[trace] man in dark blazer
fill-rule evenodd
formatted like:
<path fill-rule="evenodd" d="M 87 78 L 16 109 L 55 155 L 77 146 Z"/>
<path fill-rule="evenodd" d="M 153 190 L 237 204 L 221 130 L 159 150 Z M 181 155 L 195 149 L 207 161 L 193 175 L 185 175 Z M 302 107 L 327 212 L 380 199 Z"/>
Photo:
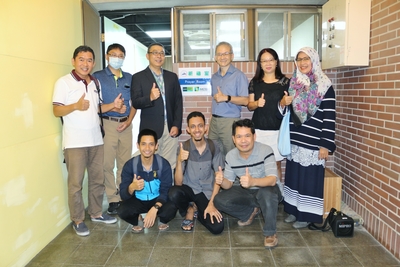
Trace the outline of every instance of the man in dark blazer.
<path fill-rule="evenodd" d="M 176 74 L 162 68 L 165 58 L 165 51 L 163 45 L 158 43 L 154 43 L 149 45 L 146 57 L 149 61 L 149 66 L 145 69 L 133 75 L 131 86 L 131 93 L 132 105 L 137 109 L 141 109 L 140 131 L 147 128 L 153 130 L 157 133 L 159 146 L 157 153 L 169 161 L 173 170 L 176 164 L 176 154 L 178 143 L 178 137 L 181 133 L 183 111 L 182 94 L 178 78 Z"/>

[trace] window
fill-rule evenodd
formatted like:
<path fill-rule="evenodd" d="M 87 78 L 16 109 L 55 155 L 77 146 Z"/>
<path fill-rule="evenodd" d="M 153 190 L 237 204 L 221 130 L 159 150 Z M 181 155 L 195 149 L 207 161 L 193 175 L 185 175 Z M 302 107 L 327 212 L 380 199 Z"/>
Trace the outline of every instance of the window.
<path fill-rule="evenodd" d="M 269 10 L 261 9 L 256 12 L 257 45 L 255 51 L 259 51 L 264 48 L 269 47 L 274 49 L 282 60 L 293 60 L 298 50 L 303 47 L 307 46 L 312 47 L 319 51 L 320 41 L 320 31 L 318 26 L 320 23 L 320 11 L 317 9 L 299 9 L 287 10 L 271 9 Z"/>
<path fill-rule="evenodd" d="M 245 25 L 246 19 L 246 10 L 209 10 L 195 11 L 183 10 L 180 14 L 181 29 L 180 40 L 181 47 L 180 56 L 180 61 L 212 61 L 214 57 L 214 51 L 217 44 L 222 41 L 229 42 L 233 48 L 235 56 L 235 60 L 247 60 L 247 49 Z"/>
<path fill-rule="evenodd" d="M 317 7 L 306 7 L 302 6 L 297 8 L 292 7 L 288 8 L 276 7 L 260 8 L 261 6 L 251 6 L 246 9 L 232 6 L 228 9 L 224 8 L 206 9 L 202 10 L 203 7 L 195 7 L 175 8 L 174 31 L 180 34 L 174 34 L 174 44 L 178 45 L 173 47 L 174 62 L 213 61 L 214 57 L 215 46 L 222 41 L 229 42 L 233 47 L 235 55 L 234 59 L 238 61 L 255 61 L 259 51 L 264 48 L 270 47 L 276 50 L 281 60 L 289 61 L 294 59 L 296 53 L 301 47 L 310 46 L 321 52 L 320 35 L 321 9 Z"/>

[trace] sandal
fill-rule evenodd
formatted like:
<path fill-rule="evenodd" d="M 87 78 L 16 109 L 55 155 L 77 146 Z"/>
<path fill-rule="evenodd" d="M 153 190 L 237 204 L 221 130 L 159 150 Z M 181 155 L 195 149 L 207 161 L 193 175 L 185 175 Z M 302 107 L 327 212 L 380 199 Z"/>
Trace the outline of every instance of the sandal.
<path fill-rule="evenodd" d="M 134 226 L 133 226 L 131 230 L 133 233 L 139 233 L 143 232 L 144 228 L 142 226 L 138 225 Z"/>
<path fill-rule="evenodd" d="M 183 231 L 188 232 L 192 231 L 194 226 L 193 220 L 185 219 L 184 219 L 181 224 L 181 228 Z"/>
<path fill-rule="evenodd" d="M 193 202 L 192 202 L 188 205 L 192 207 L 194 211 L 193 218 L 196 219 L 197 219 L 198 215 L 198 209 L 195 203 Z"/>
<path fill-rule="evenodd" d="M 165 231 L 169 229 L 169 225 L 167 224 L 163 224 L 163 223 L 158 226 L 159 231 Z"/>

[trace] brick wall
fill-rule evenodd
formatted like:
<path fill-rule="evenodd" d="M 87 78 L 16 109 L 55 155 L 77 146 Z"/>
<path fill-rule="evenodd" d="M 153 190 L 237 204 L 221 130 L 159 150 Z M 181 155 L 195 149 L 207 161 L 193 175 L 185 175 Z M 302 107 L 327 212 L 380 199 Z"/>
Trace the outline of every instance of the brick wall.
<path fill-rule="evenodd" d="M 360 215 L 364 220 L 364 227 L 396 257 L 400 259 L 400 11 L 400 2 L 392 0 L 372 0 L 371 14 L 370 61 L 369 67 L 357 68 L 342 68 L 326 71 L 327 75 L 331 78 L 335 89 L 337 100 L 336 142 L 337 150 L 328 160 L 327 167 L 332 169 L 343 178 L 343 187 L 342 200 Z M 184 117 L 183 129 L 186 129 L 186 117 L 191 111 L 198 110 L 204 113 L 208 124 L 211 113 L 211 96 L 186 96 L 184 100 Z M 217 63 L 184 63 L 174 64 L 174 70 L 177 74 L 178 68 L 197 67 L 211 67 L 213 74 L 217 69 Z M 251 79 L 255 72 L 255 62 L 234 62 L 235 66 L 240 69 Z M 282 62 L 282 70 L 289 78 L 293 71 L 294 66 L 292 62 Z M 242 112 L 242 118 L 251 118 L 252 113 L 243 107 Z M 179 139 L 186 140 L 189 135 L 183 134 Z"/>
<path fill-rule="evenodd" d="M 332 75 L 336 71 L 335 89 L 337 100 L 337 128 L 336 132 L 337 148 L 334 159 L 335 172 L 343 177 L 343 200 L 365 220 L 364 226 L 373 236 L 398 258 L 400 258 L 400 137 L 400 15 L 400 1 L 373 0 L 371 7 L 370 58 L 369 67 L 337 69 L 332 71 Z"/>

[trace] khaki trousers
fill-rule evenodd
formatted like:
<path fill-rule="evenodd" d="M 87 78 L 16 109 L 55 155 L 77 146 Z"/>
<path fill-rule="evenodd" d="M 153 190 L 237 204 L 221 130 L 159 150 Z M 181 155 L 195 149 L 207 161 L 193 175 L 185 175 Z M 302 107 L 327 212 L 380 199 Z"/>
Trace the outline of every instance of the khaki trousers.
<path fill-rule="evenodd" d="M 108 120 L 103 119 L 104 128 L 105 132 L 104 143 L 104 178 L 105 190 L 107 197 L 109 203 L 114 202 L 118 202 L 121 200 L 119 194 L 119 186 L 121 182 L 121 175 L 122 169 L 124 165 L 132 156 L 132 124 L 120 133 L 116 129 L 120 123 Z M 114 170 L 116 166 L 116 175 Z"/>
<path fill-rule="evenodd" d="M 103 145 L 98 146 L 78 148 L 71 148 L 63 150 L 68 174 L 68 202 L 71 220 L 75 222 L 84 220 L 85 216 L 85 209 L 82 194 L 82 186 L 86 168 L 87 169 L 88 177 L 88 212 L 91 217 L 99 217 L 102 213 L 102 205 L 104 190 L 103 158 Z"/>

